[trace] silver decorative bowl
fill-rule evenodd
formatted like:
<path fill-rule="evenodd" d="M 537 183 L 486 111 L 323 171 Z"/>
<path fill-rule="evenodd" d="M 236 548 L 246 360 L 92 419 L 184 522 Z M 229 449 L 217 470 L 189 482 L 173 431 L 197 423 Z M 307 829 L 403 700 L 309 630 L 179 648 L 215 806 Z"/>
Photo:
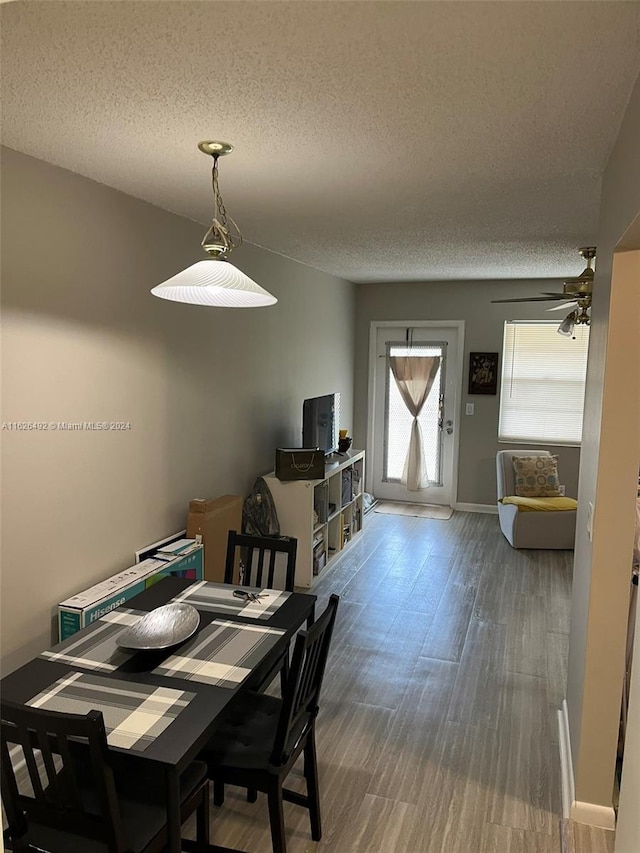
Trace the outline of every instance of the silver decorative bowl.
<path fill-rule="evenodd" d="M 197 610 L 191 605 L 178 603 L 165 605 L 155 609 L 143 617 L 134 625 L 120 633 L 116 639 L 116 644 L 120 647 L 131 650 L 161 650 L 179 644 L 193 635 L 199 626 L 200 616 Z"/>

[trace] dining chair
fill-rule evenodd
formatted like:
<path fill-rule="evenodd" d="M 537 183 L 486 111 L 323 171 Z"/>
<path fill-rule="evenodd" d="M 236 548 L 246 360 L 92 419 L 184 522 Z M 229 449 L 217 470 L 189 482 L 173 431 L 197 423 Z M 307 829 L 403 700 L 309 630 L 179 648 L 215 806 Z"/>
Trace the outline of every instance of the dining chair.
<path fill-rule="evenodd" d="M 228 536 L 224 583 L 234 583 L 237 549 L 240 549 L 240 574 L 239 585 L 273 588 L 275 581 L 277 554 L 286 554 L 286 569 L 284 589 L 290 592 L 294 591 L 297 538 L 285 536 L 276 537 L 245 534 L 230 530 Z M 265 560 L 269 561 L 265 568 Z"/>
<path fill-rule="evenodd" d="M 286 556 L 286 570 L 284 584 L 285 591 L 293 592 L 294 588 L 297 542 L 296 538 L 284 536 L 270 537 L 239 533 L 232 529 L 228 535 L 225 575 L 225 583 L 233 584 L 239 557 L 239 567 L 240 571 L 239 584 L 245 586 L 273 588 L 277 569 L 277 558 L 279 554 Z M 258 690 L 265 689 L 279 672 L 283 691 L 289 670 L 289 646 L 280 657 L 261 678 Z"/>
<path fill-rule="evenodd" d="M 286 853 L 283 799 L 309 809 L 312 839 L 317 842 L 322 837 L 315 737 L 315 722 L 319 709 L 319 700 L 339 599 L 338 595 L 331 595 L 327 608 L 308 630 L 301 631 L 297 636 L 288 680 L 282 698 L 256 693 L 242 695 L 231 705 L 220 727 L 199 758 L 207 763 L 209 777 L 214 783 L 214 803 L 221 806 L 224 801 L 224 784 L 248 788 L 250 802 L 257 798 L 251 793 L 259 791 L 266 793 L 268 799 L 273 853 Z M 283 788 L 283 783 L 301 753 L 304 753 L 304 772 L 307 788 L 306 795 Z"/>
<path fill-rule="evenodd" d="M 17 853 L 36 849 L 56 853 L 160 853 L 166 845 L 166 805 L 163 780 L 141 770 L 142 761 L 125 759 L 118 773 L 118 756 L 109 751 L 102 712 L 94 710 L 85 715 L 63 713 L 1 702 L 1 778 L 2 798 L 8 825 L 4 834 L 6 846 Z M 196 812 L 197 852 L 209 850 L 209 789 L 206 764 L 194 761 L 180 777 L 181 821 Z"/>

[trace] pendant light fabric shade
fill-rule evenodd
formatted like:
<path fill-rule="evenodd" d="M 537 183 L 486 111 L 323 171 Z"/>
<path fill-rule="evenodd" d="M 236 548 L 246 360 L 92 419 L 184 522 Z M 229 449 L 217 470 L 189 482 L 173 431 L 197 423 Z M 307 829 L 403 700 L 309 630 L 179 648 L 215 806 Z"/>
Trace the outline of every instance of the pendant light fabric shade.
<path fill-rule="evenodd" d="M 223 259 L 209 258 L 197 262 L 151 290 L 154 295 L 168 300 L 198 305 L 224 307 L 263 307 L 275 304 L 278 300 L 229 262 Z"/>
<path fill-rule="evenodd" d="M 167 300 L 197 305 L 230 308 L 246 308 L 271 306 L 278 300 L 226 260 L 228 253 L 242 244 L 242 236 L 236 223 L 227 213 L 219 188 L 218 177 L 218 159 L 234 150 L 233 146 L 224 142 L 204 141 L 198 144 L 199 150 L 213 158 L 212 181 L 214 208 L 212 223 L 200 245 L 210 257 L 199 261 L 152 289 L 151 294 Z"/>

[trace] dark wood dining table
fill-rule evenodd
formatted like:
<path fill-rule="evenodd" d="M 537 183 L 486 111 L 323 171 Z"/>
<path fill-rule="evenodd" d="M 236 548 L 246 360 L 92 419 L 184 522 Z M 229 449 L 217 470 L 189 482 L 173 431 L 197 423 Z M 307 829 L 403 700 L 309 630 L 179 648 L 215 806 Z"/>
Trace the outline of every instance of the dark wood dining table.
<path fill-rule="evenodd" d="M 137 689 L 167 688 L 173 691 L 183 691 L 190 699 L 160 733 L 142 746 L 131 748 L 110 744 L 110 748 L 130 761 L 141 762 L 152 772 L 156 770 L 164 774 L 166 787 L 168 842 L 168 853 L 181 853 L 179 776 L 213 735 L 220 717 L 234 697 L 256 685 L 280 658 L 297 630 L 313 619 L 316 596 L 305 593 L 290 593 L 278 598 L 279 605 L 271 612 L 250 616 L 251 608 L 225 606 L 216 611 L 215 599 L 207 606 L 201 596 L 192 599 L 201 616 L 198 631 L 177 651 L 192 647 L 208 628 L 211 632 L 220 622 L 280 630 L 269 633 L 269 645 L 264 652 L 258 647 L 253 654 L 250 669 L 234 674 L 238 682 L 206 683 L 185 671 L 184 675 L 157 673 L 176 650 L 147 651 L 109 658 L 116 668 L 105 669 L 73 650 L 82 648 L 84 639 L 91 646 L 92 632 L 105 631 L 105 623 L 101 619 L 46 652 L 6 676 L 0 683 L 3 699 L 22 704 L 33 703 L 34 696 L 45 695 L 56 682 L 71 677 L 109 679 L 114 688 L 127 690 L 124 681 Z M 216 597 L 218 589 L 229 595 L 229 585 L 205 584 L 169 576 L 126 602 L 123 608 L 137 612 L 148 612 L 177 598 L 188 602 L 191 589 Z M 226 849 L 212 845 L 209 849 L 220 851 Z M 114 620 L 120 615 L 115 611 L 109 616 Z M 97 710 L 103 710 L 98 699 L 95 706 Z"/>

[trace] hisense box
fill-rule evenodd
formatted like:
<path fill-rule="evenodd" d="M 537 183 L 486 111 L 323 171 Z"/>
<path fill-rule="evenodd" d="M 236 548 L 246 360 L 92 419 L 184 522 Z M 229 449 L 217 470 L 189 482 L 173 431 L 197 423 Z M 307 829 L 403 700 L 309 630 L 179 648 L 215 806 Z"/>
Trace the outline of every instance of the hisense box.
<path fill-rule="evenodd" d="M 90 624 L 168 575 L 172 575 L 198 580 L 203 580 L 203 547 L 199 545 L 172 560 L 149 558 L 65 600 L 58 605 L 59 641 L 65 640 L 77 631 Z"/>

